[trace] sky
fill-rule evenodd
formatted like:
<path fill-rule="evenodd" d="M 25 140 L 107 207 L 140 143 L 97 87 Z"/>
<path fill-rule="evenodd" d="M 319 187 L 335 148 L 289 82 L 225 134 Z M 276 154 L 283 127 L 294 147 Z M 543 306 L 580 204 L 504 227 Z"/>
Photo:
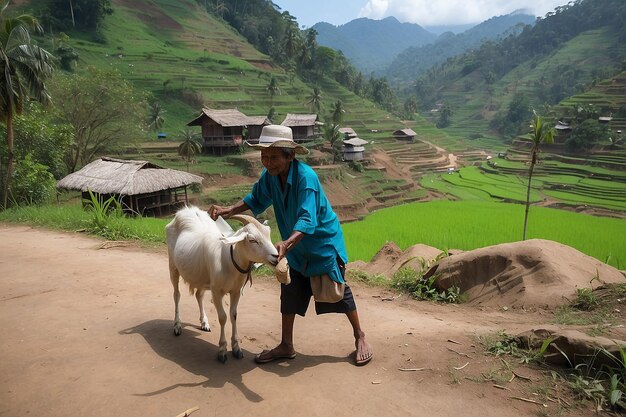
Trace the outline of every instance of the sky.
<path fill-rule="evenodd" d="M 295 17 L 301 26 L 310 27 L 316 23 L 324 21 L 337 26 L 358 18 L 363 17 L 378 20 L 386 17 L 393 16 L 401 22 L 415 23 L 421 26 L 451 25 L 460 24 L 476 24 L 484 21 L 494 16 L 505 15 L 520 9 L 524 9 L 531 14 L 544 17 L 546 13 L 553 11 L 555 7 L 567 4 L 569 0 L 313 0 L 274 0 L 274 3 Z"/>

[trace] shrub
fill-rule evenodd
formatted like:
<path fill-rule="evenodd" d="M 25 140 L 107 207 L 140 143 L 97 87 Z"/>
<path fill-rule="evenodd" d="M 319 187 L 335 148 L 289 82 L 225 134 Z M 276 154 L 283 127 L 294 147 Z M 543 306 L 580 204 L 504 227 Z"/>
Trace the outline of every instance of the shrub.
<path fill-rule="evenodd" d="M 33 161 L 31 154 L 27 154 L 25 158 L 16 162 L 11 187 L 11 197 L 16 205 L 36 205 L 48 202 L 53 194 L 55 187 L 55 181 L 53 176 L 45 165 Z"/>

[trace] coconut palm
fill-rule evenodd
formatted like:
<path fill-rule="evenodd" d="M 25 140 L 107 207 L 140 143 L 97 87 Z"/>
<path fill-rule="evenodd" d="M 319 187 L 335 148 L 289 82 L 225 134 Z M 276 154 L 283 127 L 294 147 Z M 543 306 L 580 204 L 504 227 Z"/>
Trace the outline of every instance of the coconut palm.
<path fill-rule="evenodd" d="M 331 144 L 331 150 L 333 157 L 332 163 L 334 164 L 336 161 L 336 156 L 338 152 L 336 147 L 340 140 L 343 136 L 339 129 L 339 125 L 333 122 L 334 123 L 326 123 L 323 128 L 323 138 Z"/>
<path fill-rule="evenodd" d="M 13 170 L 14 144 L 13 120 L 15 115 L 21 114 L 25 103 L 30 97 L 44 104 L 50 99 L 45 82 L 52 72 L 54 59 L 51 53 L 40 47 L 31 43 L 29 30 L 43 31 L 35 17 L 26 14 L 15 17 L 7 16 L 7 8 L 10 0 L 1 0 L 0 5 L 0 116 L 5 120 L 7 129 L 7 152 L 8 156 L 3 194 L 3 207 L 7 207 L 8 197 L 10 190 L 10 182 Z"/>
<path fill-rule="evenodd" d="M 198 134 L 188 129 L 180 131 L 183 140 L 178 148 L 178 155 L 182 157 L 186 162 L 187 168 L 188 173 L 189 171 L 189 164 L 194 158 L 197 154 L 201 153 L 202 149 L 201 145 L 198 141 Z"/>
<path fill-rule="evenodd" d="M 343 107 L 341 100 L 337 100 L 333 105 L 332 114 L 331 116 L 333 124 L 340 124 L 343 120 L 343 114 L 345 113 L 345 109 Z"/>
<path fill-rule="evenodd" d="M 533 171 L 538 159 L 538 154 L 540 151 L 540 145 L 543 143 L 552 144 L 555 132 L 552 126 L 545 124 L 540 115 L 533 110 L 533 115 L 531 136 L 532 143 L 531 154 L 531 158 L 529 170 L 525 212 L 523 232 L 523 240 L 526 240 L 527 223 L 529 211 L 531 186 Z"/>
<path fill-rule="evenodd" d="M 314 87 L 310 96 L 307 97 L 307 104 L 310 106 L 311 110 L 317 114 L 319 114 L 321 110 L 322 104 L 322 98 L 321 89 L 318 87 Z"/>
<path fill-rule="evenodd" d="M 150 108 L 150 112 L 149 116 L 147 120 L 148 126 L 158 132 L 164 124 L 165 120 L 163 116 L 166 112 L 166 110 L 162 108 L 158 102 L 154 102 Z"/>
<path fill-rule="evenodd" d="M 278 83 L 275 77 L 273 76 L 272 76 L 266 88 L 270 97 L 271 102 L 273 103 L 273 99 L 275 95 L 280 95 L 280 87 L 279 89 Z"/>

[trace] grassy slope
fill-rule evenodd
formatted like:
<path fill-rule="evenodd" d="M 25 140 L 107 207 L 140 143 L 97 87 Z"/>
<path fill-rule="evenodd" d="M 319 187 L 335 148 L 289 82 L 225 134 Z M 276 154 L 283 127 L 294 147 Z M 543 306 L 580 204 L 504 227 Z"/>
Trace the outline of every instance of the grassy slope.
<path fill-rule="evenodd" d="M 247 41 L 231 28 L 207 13 L 190 0 L 138 0 L 131 3 L 127 0 L 113 0 L 115 13 L 106 19 L 103 29 L 107 44 L 98 44 L 79 34 L 74 34 L 70 43 L 81 55 L 79 66 L 114 67 L 139 88 L 149 91 L 166 110 L 164 132 L 178 132 L 201 111 L 201 104 L 214 108 L 237 108 L 248 115 L 266 115 L 271 106 L 276 107 L 278 123 L 288 112 L 303 113 L 311 112 L 305 104 L 312 88 L 297 78 L 292 79 L 281 69 L 272 65 L 268 57 L 255 50 Z M 397 118 L 391 117 L 368 101 L 358 97 L 334 82 L 327 81 L 321 84 L 324 102 L 329 109 L 332 102 L 341 99 L 346 109 L 345 126 L 354 125 L 363 131 L 382 128 L 392 130 L 404 127 Z M 272 75 L 277 78 L 281 94 L 271 99 L 266 89 Z"/>
<path fill-rule="evenodd" d="M 495 92 L 491 98 L 488 94 L 484 80 L 477 71 L 458 79 L 446 86 L 443 96 L 451 103 L 454 112 L 452 125 L 445 130 L 452 136 L 467 138 L 474 134 L 485 134 L 488 130 L 489 122 L 497 110 L 505 111 L 515 92 L 526 92 L 531 102 L 539 110 L 544 104 L 533 100 L 532 89 L 536 83 L 540 83 L 543 75 L 547 74 L 559 65 L 568 65 L 584 71 L 585 77 L 582 82 L 588 83 L 592 81 L 591 71 L 615 67 L 620 58 L 626 56 L 626 46 L 617 44 L 615 37 L 610 30 L 600 29 L 583 33 L 566 43 L 552 54 L 541 59 L 529 61 L 519 66 L 494 84 Z M 622 91 L 620 95 L 626 97 L 626 92 Z"/>

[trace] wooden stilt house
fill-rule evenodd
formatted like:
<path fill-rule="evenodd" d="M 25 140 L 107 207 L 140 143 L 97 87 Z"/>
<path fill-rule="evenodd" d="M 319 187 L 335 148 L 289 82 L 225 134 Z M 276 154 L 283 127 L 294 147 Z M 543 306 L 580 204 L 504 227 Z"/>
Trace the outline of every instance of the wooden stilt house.
<path fill-rule="evenodd" d="M 317 114 L 287 114 L 287 115 L 281 125 L 291 127 L 294 141 L 301 143 L 308 142 L 317 139 L 320 134 L 319 130 L 320 122 Z"/>
<path fill-rule="evenodd" d="M 264 116 L 248 116 L 236 109 L 229 109 L 219 110 L 207 108 L 203 108 L 201 114 L 196 118 L 187 124 L 190 126 L 201 126 L 202 130 L 203 144 L 203 152 L 218 155 L 222 155 L 234 152 L 242 145 L 245 138 L 252 141 L 258 140 L 263 126 L 270 124 L 269 120 Z"/>
<path fill-rule="evenodd" d="M 127 213 L 151 216 L 159 216 L 171 213 L 180 207 L 188 203 L 187 187 L 194 183 L 201 184 L 202 177 L 184 172 L 160 167 L 146 161 L 126 160 L 104 157 L 90 163 L 78 171 L 68 175 L 58 182 L 57 187 L 61 189 L 81 191 L 83 199 L 90 199 L 89 191 L 105 201 L 113 195 L 122 205 L 123 210 Z"/>
<path fill-rule="evenodd" d="M 413 141 L 415 141 L 414 140 L 416 136 L 416 132 L 409 128 L 405 128 L 407 129 L 403 129 L 394 131 L 392 136 L 396 139 L 402 140 Z"/>

